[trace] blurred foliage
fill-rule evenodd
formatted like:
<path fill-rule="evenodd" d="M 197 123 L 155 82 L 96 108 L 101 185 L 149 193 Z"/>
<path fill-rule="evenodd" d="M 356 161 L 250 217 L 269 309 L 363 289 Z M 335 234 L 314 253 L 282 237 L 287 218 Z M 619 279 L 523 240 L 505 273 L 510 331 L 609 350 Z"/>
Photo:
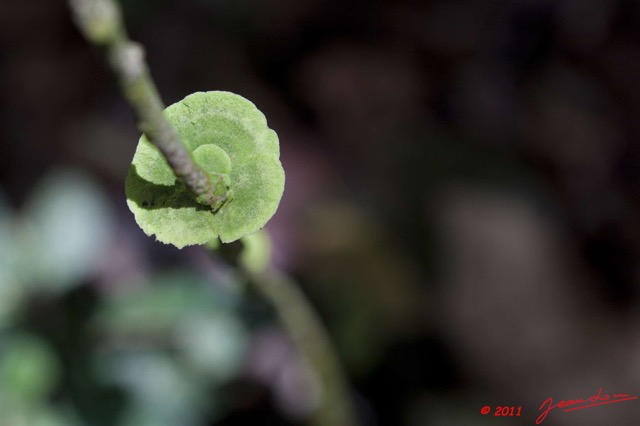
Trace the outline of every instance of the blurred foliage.
<path fill-rule="evenodd" d="M 204 425 L 224 412 L 216 393 L 217 389 L 239 374 L 247 342 L 247 328 L 238 317 L 239 294 L 225 291 L 199 273 L 174 270 L 102 291 L 86 285 L 95 281 L 98 266 L 111 244 L 114 230 L 113 213 L 100 188 L 89 176 L 70 170 L 59 170 L 46 175 L 19 212 L 13 212 L 4 200 L 0 204 L 0 389 L 0 410 L 3 424 L 14 426 L 95 425 L 103 424 L 141 426 Z M 104 418 L 105 408 L 111 412 Z"/>
<path fill-rule="evenodd" d="M 19 214 L 14 214 L 6 204 L 0 211 L 0 284 L 0 292 L 4 297 L 0 298 L 0 323 L 10 320 L 21 306 L 20 302 L 32 292 L 60 294 L 80 284 L 90 273 L 104 253 L 113 224 L 109 208 L 100 188 L 84 175 L 67 170 L 59 170 L 48 175 L 34 191 Z"/>
<path fill-rule="evenodd" d="M 214 390 L 237 374 L 241 366 L 247 336 L 245 327 L 234 315 L 234 302 L 222 299 L 201 277 L 188 273 L 175 273 L 156 278 L 152 286 L 108 299 L 97 313 L 91 328 L 101 336 L 94 367 L 101 383 L 115 385 L 124 390 L 129 402 L 123 414 L 123 425 L 204 425 L 206 418 L 219 414 L 219 407 Z"/>

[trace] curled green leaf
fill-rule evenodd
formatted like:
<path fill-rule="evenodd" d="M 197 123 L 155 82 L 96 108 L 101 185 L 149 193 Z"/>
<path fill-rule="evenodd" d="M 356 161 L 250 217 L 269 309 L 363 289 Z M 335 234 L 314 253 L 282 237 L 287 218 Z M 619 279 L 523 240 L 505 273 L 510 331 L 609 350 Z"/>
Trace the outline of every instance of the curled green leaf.
<path fill-rule="evenodd" d="M 284 172 L 279 159 L 279 145 L 276 133 L 268 128 L 265 116 L 249 101 L 238 95 L 227 92 L 196 92 L 165 110 L 166 118 L 176 129 L 181 139 L 198 164 L 215 179 L 222 179 L 229 188 L 227 200 L 215 214 L 208 207 L 198 203 L 196 199 L 176 177 L 162 154 L 144 135 L 140 138 L 126 182 L 127 203 L 138 224 L 148 236 L 155 235 L 159 241 L 181 248 L 188 245 L 206 244 L 219 237 L 222 242 L 231 242 L 255 232 L 263 227 L 276 211 L 284 190 Z"/>

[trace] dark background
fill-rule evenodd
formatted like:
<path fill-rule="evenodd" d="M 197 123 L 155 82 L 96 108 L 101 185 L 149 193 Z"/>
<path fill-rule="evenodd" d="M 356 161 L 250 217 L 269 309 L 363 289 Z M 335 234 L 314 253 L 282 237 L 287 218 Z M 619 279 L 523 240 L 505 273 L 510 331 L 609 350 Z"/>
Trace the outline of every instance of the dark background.
<path fill-rule="evenodd" d="M 255 102 L 279 136 L 287 182 L 281 207 L 266 229 L 272 235 L 274 262 L 297 277 L 325 322 L 343 360 L 364 425 L 533 425 L 542 401 L 585 398 L 597 392 L 640 394 L 640 262 L 640 2 L 629 0 L 460 0 L 456 1 L 128 0 L 122 2 L 130 36 L 145 46 L 150 69 L 167 105 L 195 91 L 230 90 Z M 102 383 L 95 367 L 104 338 L 121 342 L 112 323 L 94 335 L 83 328 L 99 314 L 115 292 L 127 295 L 128 288 L 152 288 L 187 269 L 215 287 L 223 280 L 197 247 L 178 251 L 145 237 L 125 205 L 124 180 L 139 136 L 130 112 L 98 52 L 81 39 L 62 0 L 3 0 L 0 4 L 0 187 L 6 208 L 4 237 L 4 294 L 27 291 L 13 313 L 0 323 L 0 359 L 9 375 L 8 352 L 15 335 L 36 339 L 50 363 L 33 371 L 57 371 L 41 395 L 27 400 L 68 424 L 155 424 L 122 420 L 145 400 L 120 381 Z M 170 424 L 305 424 L 313 399 L 288 341 L 260 300 L 241 298 L 224 314 L 245 332 L 236 357 L 243 361 L 222 378 L 202 385 L 214 403 L 186 404 L 179 413 L 200 413 Z M 74 211 L 91 202 L 97 214 L 88 218 L 86 228 L 64 228 L 79 223 L 60 213 L 62 239 L 75 232 L 93 235 L 86 246 L 98 250 L 51 290 L 48 279 L 30 277 L 36 252 L 56 252 L 56 241 L 47 249 L 35 224 L 26 243 L 14 235 L 31 220 L 48 221 L 48 204 L 38 205 L 40 190 L 57 172 L 91 188 L 50 196 Z M 635 425 L 640 414 L 637 400 L 568 413 L 553 411 L 545 425 Z M 482 406 L 522 406 L 522 418 L 499 418 L 479 414 Z M 153 419 L 153 407 L 138 410 Z"/>

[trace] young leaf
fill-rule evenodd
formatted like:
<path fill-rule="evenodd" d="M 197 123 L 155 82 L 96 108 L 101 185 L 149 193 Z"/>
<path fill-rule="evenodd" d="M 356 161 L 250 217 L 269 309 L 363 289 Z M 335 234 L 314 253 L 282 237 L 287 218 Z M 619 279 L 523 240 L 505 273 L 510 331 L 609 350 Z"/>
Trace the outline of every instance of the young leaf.
<path fill-rule="evenodd" d="M 205 244 L 219 237 L 222 242 L 231 242 L 261 229 L 276 211 L 284 190 L 284 171 L 279 160 L 279 145 L 276 133 L 268 128 L 265 116 L 249 101 L 238 95 L 228 92 L 196 92 L 165 110 L 166 118 L 176 129 L 182 141 L 198 164 L 215 179 L 221 179 L 230 188 L 226 202 L 215 213 L 208 207 L 197 202 L 195 198 L 176 177 L 160 151 L 148 141 L 145 135 L 141 136 L 126 182 L 127 204 L 135 216 L 137 223 L 148 236 L 155 235 L 157 240 L 181 248 L 188 245 Z"/>

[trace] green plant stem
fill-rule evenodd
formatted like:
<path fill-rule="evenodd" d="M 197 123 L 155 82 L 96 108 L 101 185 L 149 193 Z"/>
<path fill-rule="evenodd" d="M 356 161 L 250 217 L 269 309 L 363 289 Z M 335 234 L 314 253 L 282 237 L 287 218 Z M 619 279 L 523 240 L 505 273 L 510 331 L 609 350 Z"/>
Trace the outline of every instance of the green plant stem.
<path fill-rule="evenodd" d="M 282 272 L 272 270 L 259 273 L 252 272 L 244 268 L 245 273 L 249 276 L 251 284 L 262 296 L 274 306 L 281 322 L 294 341 L 302 358 L 306 363 L 320 386 L 320 394 L 319 403 L 311 422 L 316 426 L 353 426 L 357 424 L 353 401 L 338 358 L 335 353 L 329 337 L 315 311 L 301 290 L 298 284 Z"/>
<path fill-rule="evenodd" d="M 70 0 L 76 23 L 88 41 L 104 49 L 109 65 L 118 78 L 124 95 L 135 113 L 139 128 L 163 154 L 177 177 L 181 179 L 202 204 L 210 205 L 215 212 L 225 201 L 228 190 L 220 179 L 215 180 L 196 163 L 180 140 L 175 130 L 164 117 L 163 111 L 164 107 L 145 63 L 143 48 L 129 39 L 124 28 L 119 7 L 113 0 Z M 275 271 L 256 273 L 243 268 L 253 285 L 274 307 L 284 327 L 292 337 L 302 356 L 320 384 L 320 402 L 313 419 L 315 426 L 353 426 L 357 424 L 350 394 L 340 364 L 327 335 L 313 308 L 295 283 L 284 274 Z"/>
<path fill-rule="evenodd" d="M 140 131 L 160 150 L 176 175 L 196 197 L 199 203 L 210 206 L 214 212 L 219 209 L 226 200 L 228 189 L 221 178 L 214 178 L 197 164 L 180 139 L 176 131 L 165 118 L 163 113 L 164 107 L 147 67 L 142 46 L 130 40 L 124 27 L 119 6 L 112 0 L 70 0 L 70 6 L 74 14 L 75 22 L 87 40 L 103 49 L 109 65 L 118 78 L 123 94 L 134 111 Z"/>

